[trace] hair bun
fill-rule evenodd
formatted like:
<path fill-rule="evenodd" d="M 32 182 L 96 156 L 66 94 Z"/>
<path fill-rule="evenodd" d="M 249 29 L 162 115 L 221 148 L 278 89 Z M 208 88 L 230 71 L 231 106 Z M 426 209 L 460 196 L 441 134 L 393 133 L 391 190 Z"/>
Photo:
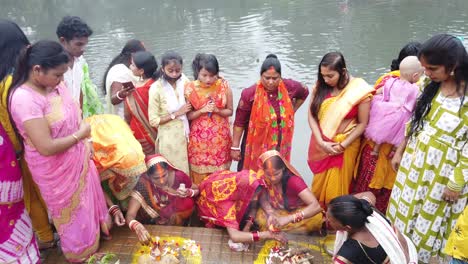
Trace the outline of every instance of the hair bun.
<path fill-rule="evenodd" d="M 369 202 L 367 200 L 361 199 L 360 200 L 362 209 L 367 216 L 368 216 L 372 215 L 373 211 L 373 209 Z"/>
<path fill-rule="evenodd" d="M 273 54 L 268 54 L 270 55 L 267 55 L 265 59 L 271 58 L 278 59 L 277 55 Z"/>
<path fill-rule="evenodd" d="M 394 71 L 399 69 L 399 65 L 400 61 L 399 63 L 398 59 L 393 59 L 391 65 L 391 71 Z"/>

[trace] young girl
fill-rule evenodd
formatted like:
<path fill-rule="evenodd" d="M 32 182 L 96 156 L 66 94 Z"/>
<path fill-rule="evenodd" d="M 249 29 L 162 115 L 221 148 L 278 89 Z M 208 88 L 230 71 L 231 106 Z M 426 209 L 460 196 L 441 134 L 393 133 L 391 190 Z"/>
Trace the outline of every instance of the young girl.
<path fill-rule="evenodd" d="M 34 180 L 38 186 L 60 237 L 62 250 L 68 261 L 73 262 L 82 262 L 99 248 L 100 230 L 107 236 L 111 224 L 96 168 L 90 157 L 91 151 L 89 142 L 86 138 L 90 136 L 90 125 L 82 121 L 78 103 L 74 101 L 63 83 L 63 74 L 68 70 L 69 55 L 59 43 L 51 41 L 39 41 L 27 49 L 18 60 L 18 66 L 14 76 L 13 88 L 10 104 L 11 114 L 18 130 L 24 140 L 25 158 L 31 171 Z"/>
<path fill-rule="evenodd" d="M 155 152 L 163 156 L 178 169 L 189 175 L 189 169 L 187 149 L 187 141 L 189 134 L 189 123 L 186 115 L 192 108 L 191 103 L 186 103 L 184 95 L 184 87 L 190 81 L 182 72 L 183 61 L 181 56 L 175 52 L 169 51 L 162 56 L 160 73 L 161 77 L 151 85 L 149 92 L 149 101 L 148 110 L 149 122 L 151 126 L 158 129 L 158 133 L 155 144 Z"/>
<path fill-rule="evenodd" d="M 395 148 L 400 144 L 404 138 L 404 130 L 406 122 L 410 119 L 419 91 L 419 87 L 415 84 L 423 73 L 423 69 L 416 56 L 408 56 L 400 63 L 400 78 L 392 78 L 386 81 L 385 85 L 377 90 L 377 94 L 373 99 L 371 103 L 370 117 L 368 125 L 365 131 L 365 136 L 376 143 L 371 154 L 377 157 L 382 143 L 391 143 Z"/>
<path fill-rule="evenodd" d="M 218 62 L 215 56 L 210 54 L 197 54 L 192 64 L 195 81 L 189 83 L 185 88 L 185 96 L 194 108 L 187 114 L 188 118 L 191 122 L 188 152 L 192 180 L 197 184 L 210 174 L 216 171 L 229 169 L 231 164 L 230 149 L 232 141 L 230 131 L 229 118 L 233 113 L 233 105 L 232 92 L 227 82 L 223 78 L 219 77 L 219 67 Z"/>

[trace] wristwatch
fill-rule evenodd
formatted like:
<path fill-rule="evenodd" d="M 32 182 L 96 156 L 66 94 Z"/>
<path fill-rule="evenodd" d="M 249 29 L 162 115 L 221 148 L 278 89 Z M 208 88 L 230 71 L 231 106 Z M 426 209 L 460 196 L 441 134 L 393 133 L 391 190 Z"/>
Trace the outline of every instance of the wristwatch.
<path fill-rule="evenodd" d="M 173 121 L 176 117 L 173 112 L 172 114 L 171 112 L 170 117 Z"/>

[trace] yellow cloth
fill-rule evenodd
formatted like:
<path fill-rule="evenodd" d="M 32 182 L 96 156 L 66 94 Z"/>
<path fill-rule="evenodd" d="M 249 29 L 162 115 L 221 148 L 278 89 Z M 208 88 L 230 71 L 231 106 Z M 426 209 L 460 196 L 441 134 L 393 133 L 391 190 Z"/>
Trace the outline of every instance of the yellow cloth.
<path fill-rule="evenodd" d="M 33 182 L 31 174 L 23 155 L 22 153 L 20 163 L 23 180 L 24 202 L 32 222 L 33 228 L 40 242 L 48 242 L 53 240 L 53 233 L 49 221 L 47 208 L 43 200 L 37 185 Z M 12 76 L 8 75 L 4 80 L 0 82 L 0 94 L 1 98 L 0 105 L 0 121 L 14 147 L 17 152 L 22 150 L 22 145 L 17 136 L 13 128 L 7 108 L 8 102 L 8 94 L 12 81 Z"/>
<path fill-rule="evenodd" d="M 345 150 L 343 154 L 343 163 L 341 168 L 334 167 L 320 173 L 314 175 L 313 179 L 312 188 L 311 187 L 313 193 L 323 208 L 334 198 L 343 195 L 347 195 L 349 192 L 349 187 L 353 177 L 355 165 L 360 148 L 360 137 L 351 143 Z M 335 142 L 342 142 L 346 137 L 342 134 L 338 134 L 334 139 Z"/>
<path fill-rule="evenodd" d="M 112 193 L 118 200 L 122 200 L 128 197 L 138 181 L 140 175 L 146 171 L 145 157 L 141 145 L 135 138 L 131 130 L 122 118 L 116 115 L 95 115 L 87 118 L 86 120 L 91 126 L 91 135 L 94 151 L 93 159 L 102 181 L 107 180 Z"/>
<path fill-rule="evenodd" d="M 459 217 L 456 224 L 449 237 L 445 249 L 445 253 L 450 256 L 454 258 L 467 261 L 468 259 L 468 207 L 465 207 L 464 211 Z"/>
<path fill-rule="evenodd" d="M 374 175 L 371 180 L 369 184 L 369 188 L 378 189 L 384 188 L 390 190 L 392 190 L 396 177 L 396 173 L 391 166 L 391 159 L 388 158 L 388 155 L 392 152 L 393 145 L 386 143 L 380 145 L 380 149 L 378 154 L 378 158 L 375 167 Z M 362 151 L 367 144 L 373 149 L 375 144 L 372 140 L 368 139 L 362 139 L 364 140 L 361 144 L 361 152 L 359 153 L 355 168 L 355 172 L 354 176 L 357 177 L 359 172 L 358 170 Z"/>
<path fill-rule="evenodd" d="M 374 85 L 374 88 L 376 88 L 381 82 L 385 77 L 400 77 L 400 71 L 398 70 L 394 70 L 396 71 L 392 71 L 384 74 L 380 76 L 377 80 Z"/>
<path fill-rule="evenodd" d="M 286 231 L 290 233 L 295 233 L 302 234 L 314 231 L 320 230 L 322 226 L 323 222 L 323 215 L 320 213 L 312 217 L 297 223 L 290 223 L 283 227 L 281 227 L 281 231 Z M 257 212 L 255 219 L 256 223 L 259 225 L 261 231 L 268 231 L 267 221 L 267 217 L 264 211 L 260 208 Z M 298 211 L 302 210 L 302 208 L 295 211 L 289 212 L 286 210 L 275 209 L 275 213 L 279 214 L 279 216 L 285 216 L 296 213 Z"/>

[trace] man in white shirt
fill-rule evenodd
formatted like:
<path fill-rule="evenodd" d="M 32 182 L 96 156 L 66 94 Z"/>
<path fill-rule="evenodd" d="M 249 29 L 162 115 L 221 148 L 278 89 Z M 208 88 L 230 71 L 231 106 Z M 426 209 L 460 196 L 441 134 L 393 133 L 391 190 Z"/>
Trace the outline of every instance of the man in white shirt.
<path fill-rule="evenodd" d="M 85 117 L 102 112 L 102 106 L 97 95 L 96 90 L 89 77 L 88 65 L 83 56 L 82 56 L 88 43 L 89 38 L 93 32 L 91 28 L 80 18 L 76 16 L 65 16 L 58 25 L 56 32 L 58 38 L 64 49 L 69 52 L 71 59 L 68 71 L 64 75 L 64 81 L 72 96 L 79 103 Z"/>

